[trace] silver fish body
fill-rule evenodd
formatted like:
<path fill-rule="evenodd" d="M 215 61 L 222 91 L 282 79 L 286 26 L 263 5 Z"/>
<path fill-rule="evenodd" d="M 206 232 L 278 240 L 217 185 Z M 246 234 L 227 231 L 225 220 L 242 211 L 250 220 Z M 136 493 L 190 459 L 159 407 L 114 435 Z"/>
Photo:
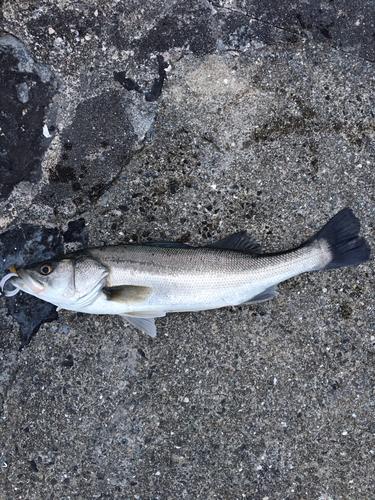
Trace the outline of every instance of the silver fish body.
<path fill-rule="evenodd" d="M 315 236 L 296 249 L 276 254 L 262 254 L 259 247 L 246 232 L 238 233 L 207 247 L 192 247 L 170 243 L 132 244 L 93 248 L 76 252 L 54 261 L 39 263 L 17 271 L 18 277 L 11 277 L 10 282 L 16 287 L 65 309 L 94 314 L 120 314 L 129 322 L 152 336 L 156 335 L 154 319 L 169 312 L 198 311 L 267 300 L 277 295 L 275 288 L 278 283 L 304 272 L 359 264 L 369 259 L 370 247 L 364 239 L 358 236 L 359 222 L 350 209 L 343 209 Z"/>
<path fill-rule="evenodd" d="M 110 288 L 124 285 L 145 287 L 145 296 L 149 288 L 150 294 L 136 306 L 138 311 L 156 311 L 173 312 L 194 311 L 219 308 L 224 306 L 241 304 L 250 300 L 276 284 L 298 274 L 320 268 L 327 260 L 325 249 L 317 246 L 312 249 L 300 248 L 287 257 L 280 255 L 267 256 L 247 254 L 234 251 L 211 248 L 169 248 L 135 245 L 91 249 L 90 253 L 95 259 L 105 264 L 109 270 L 106 286 Z M 102 311 L 94 311 L 100 305 L 96 301 L 90 305 L 93 313 L 104 313 L 109 300 L 105 300 L 99 307 L 105 306 Z M 126 312 L 134 311 L 135 303 L 130 301 Z M 118 303 L 115 307 L 124 307 Z"/>

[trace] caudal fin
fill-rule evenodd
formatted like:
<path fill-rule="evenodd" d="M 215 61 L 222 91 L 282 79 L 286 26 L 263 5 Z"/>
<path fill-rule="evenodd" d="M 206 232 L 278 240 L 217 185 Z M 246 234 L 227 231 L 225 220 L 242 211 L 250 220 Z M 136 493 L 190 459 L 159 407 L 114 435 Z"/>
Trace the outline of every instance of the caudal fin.
<path fill-rule="evenodd" d="M 358 235 L 360 228 L 360 223 L 358 219 L 350 208 L 344 208 L 331 219 L 308 243 L 319 240 L 323 240 L 328 244 L 331 255 L 331 260 L 323 269 L 329 269 L 341 267 L 345 267 L 357 265 L 368 261 L 370 257 L 370 247 L 364 238 Z"/>

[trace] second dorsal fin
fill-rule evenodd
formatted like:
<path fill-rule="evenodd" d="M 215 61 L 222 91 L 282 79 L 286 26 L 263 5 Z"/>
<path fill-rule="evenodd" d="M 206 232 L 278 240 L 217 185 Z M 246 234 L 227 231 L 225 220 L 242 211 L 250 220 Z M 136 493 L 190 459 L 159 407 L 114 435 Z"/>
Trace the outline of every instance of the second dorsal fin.
<path fill-rule="evenodd" d="M 242 232 L 235 233 L 219 241 L 208 244 L 207 246 L 211 248 L 216 248 L 230 250 L 235 251 L 239 251 L 254 254 L 261 254 L 263 251 L 262 247 L 254 240 L 252 236 L 245 231 L 240 231 Z"/>

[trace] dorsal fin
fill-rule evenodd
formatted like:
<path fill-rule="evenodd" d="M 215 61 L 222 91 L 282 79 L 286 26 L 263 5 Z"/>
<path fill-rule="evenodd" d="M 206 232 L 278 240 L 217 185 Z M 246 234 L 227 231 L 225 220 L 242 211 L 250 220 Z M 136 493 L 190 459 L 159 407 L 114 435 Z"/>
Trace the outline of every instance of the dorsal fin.
<path fill-rule="evenodd" d="M 206 245 L 211 248 L 217 248 L 230 250 L 235 251 L 239 251 L 254 254 L 261 254 L 263 251 L 262 247 L 257 243 L 247 231 L 240 231 L 242 232 L 235 233 L 223 239 L 213 243 Z"/>
<path fill-rule="evenodd" d="M 161 247 L 168 248 L 191 248 L 189 245 L 182 243 L 173 242 L 169 241 L 157 241 L 153 242 L 144 242 L 140 243 L 140 245 L 147 246 Z"/>

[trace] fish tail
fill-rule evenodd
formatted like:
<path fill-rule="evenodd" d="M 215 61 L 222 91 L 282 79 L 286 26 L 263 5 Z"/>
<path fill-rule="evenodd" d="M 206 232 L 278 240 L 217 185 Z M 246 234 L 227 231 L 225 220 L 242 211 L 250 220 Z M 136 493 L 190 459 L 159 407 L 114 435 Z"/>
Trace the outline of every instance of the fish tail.
<path fill-rule="evenodd" d="M 350 208 L 345 208 L 338 213 L 314 236 L 306 243 L 310 244 L 315 243 L 323 245 L 330 253 L 330 257 L 320 269 L 328 269 L 358 265 L 369 260 L 370 256 L 370 246 L 364 238 L 359 236 L 360 227 L 360 223 L 358 219 Z"/>

